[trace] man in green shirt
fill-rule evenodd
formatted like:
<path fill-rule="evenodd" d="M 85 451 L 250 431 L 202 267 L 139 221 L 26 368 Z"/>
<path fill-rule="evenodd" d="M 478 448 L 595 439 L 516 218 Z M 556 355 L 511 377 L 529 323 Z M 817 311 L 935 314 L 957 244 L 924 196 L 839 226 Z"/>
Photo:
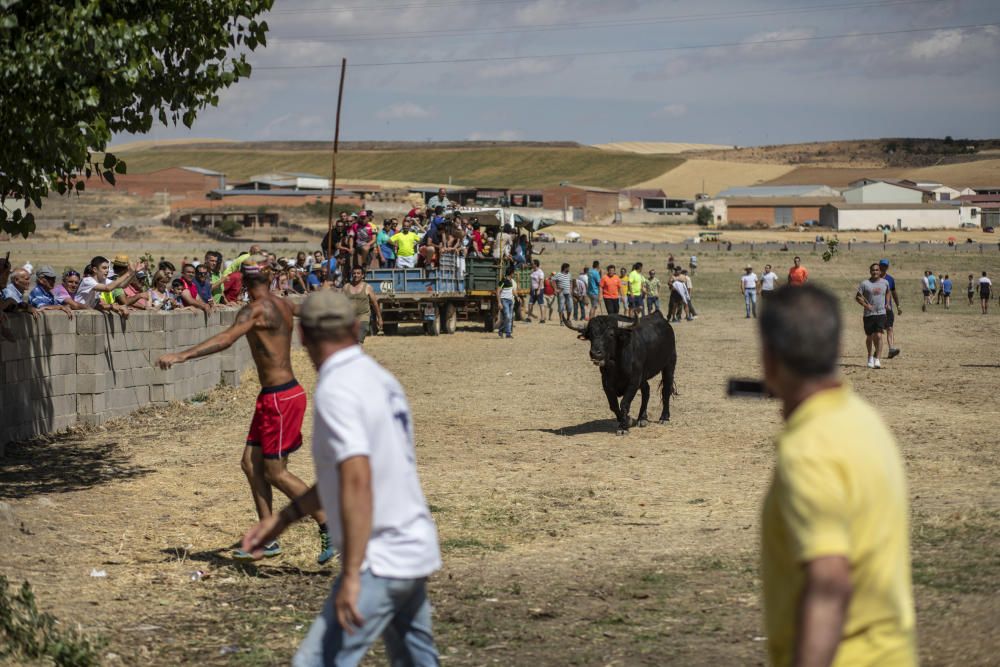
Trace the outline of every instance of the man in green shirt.
<path fill-rule="evenodd" d="M 647 314 L 651 314 L 656 310 L 660 310 L 660 305 L 659 290 L 661 285 L 661 281 L 656 275 L 655 269 L 650 269 L 649 276 L 645 283 Z"/>

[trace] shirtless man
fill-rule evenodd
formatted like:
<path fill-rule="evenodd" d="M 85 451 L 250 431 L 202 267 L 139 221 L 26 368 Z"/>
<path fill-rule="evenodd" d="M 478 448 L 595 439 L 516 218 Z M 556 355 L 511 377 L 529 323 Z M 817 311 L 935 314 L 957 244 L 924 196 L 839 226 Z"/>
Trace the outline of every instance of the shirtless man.
<path fill-rule="evenodd" d="M 294 377 L 290 357 L 290 348 L 293 329 L 293 307 L 281 298 L 271 294 L 269 289 L 271 277 L 253 261 L 243 267 L 243 280 L 250 302 L 240 310 L 233 325 L 228 329 L 185 351 L 162 356 L 155 363 L 160 369 L 168 369 L 174 364 L 210 355 L 228 348 L 245 335 L 257 368 L 261 389 L 241 462 L 249 483 L 258 516 L 262 521 L 272 515 L 272 486 L 277 488 L 293 501 L 308 490 L 307 485 L 287 468 L 287 457 L 302 445 L 301 426 L 306 407 L 306 393 Z M 325 516 L 321 509 L 312 515 L 319 527 L 321 548 L 317 561 L 322 564 L 330 560 L 335 554 L 326 531 Z M 263 556 L 274 557 L 282 552 L 276 540 L 265 546 Z M 236 549 L 233 557 L 238 560 L 253 560 L 251 553 Z"/>

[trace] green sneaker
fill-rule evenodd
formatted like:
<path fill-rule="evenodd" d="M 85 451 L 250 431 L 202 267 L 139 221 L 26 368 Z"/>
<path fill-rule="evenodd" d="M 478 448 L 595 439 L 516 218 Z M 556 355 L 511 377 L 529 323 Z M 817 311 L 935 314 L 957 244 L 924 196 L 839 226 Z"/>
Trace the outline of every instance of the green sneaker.
<path fill-rule="evenodd" d="M 328 532 L 324 531 L 320 531 L 321 551 L 317 558 L 317 563 L 321 565 L 325 564 L 338 554 L 336 550 L 332 548 Z"/>
<path fill-rule="evenodd" d="M 279 555 L 283 552 L 278 542 L 276 540 L 264 545 L 262 557 L 271 558 Z M 241 549 L 236 549 L 233 553 L 233 559 L 239 561 L 247 562 L 256 560 L 252 554 Z"/>

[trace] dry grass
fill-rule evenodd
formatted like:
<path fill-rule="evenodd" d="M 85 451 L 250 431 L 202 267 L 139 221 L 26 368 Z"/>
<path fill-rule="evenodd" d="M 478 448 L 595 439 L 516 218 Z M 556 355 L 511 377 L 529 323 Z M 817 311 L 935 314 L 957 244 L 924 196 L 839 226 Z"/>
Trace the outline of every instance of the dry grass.
<path fill-rule="evenodd" d="M 705 192 L 713 195 L 718 192 L 730 187 L 754 185 L 777 179 L 794 168 L 788 165 L 727 161 L 715 159 L 688 159 L 678 167 L 632 186 L 638 188 L 662 188 L 670 198 L 692 198 L 698 193 Z"/>
<path fill-rule="evenodd" d="M 414 408 L 421 478 L 442 539 L 445 567 L 432 581 L 437 639 L 446 664 L 628 665 L 645 664 L 756 664 L 764 661 L 756 554 L 759 506 L 771 467 L 771 439 L 781 424 L 775 404 L 723 399 L 725 378 L 759 373 L 753 325 L 744 319 L 736 284 L 743 263 L 788 265 L 787 252 L 765 256 L 704 249 L 694 284 L 700 319 L 676 326 L 680 359 L 672 422 L 618 437 L 583 344 L 557 325 L 518 324 L 512 342 L 466 327 L 453 336 L 427 338 L 405 329 L 400 336 L 372 338 L 365 348 L 399 377 Z M 227 550 L 255 517 L 238 461 L 256 390 L 252 380 L 238 389 L 219 389 L 204 403 L 149 410 L 103 428 L 10 448 L 0 463 L 0 498 L 10 504 L 17 523 L 0 522 L 5 551 L 0 573 L 34 584 L 42 607 L 109 639 L 109 650 L 124 664 L 285 664 L 332 583 L 333 569 L 316 567 L 314 527 L 298 525 L 282 540 L 286 555 L 252 568 L 233 563 Z M 993 627 L 1000 610 L 996 553 L 1000 545 L 1000 469 L 994 435 L 1000 422 L 995 405 L 982 400 L 996 389 L 1000 311 L 983 318 L 963 303 L 923 314 L 916 308 L 918 277 L 925 265 L 956 276 L 974 270 L 1000 271 L 1000 257 L 895 250 L 891 254 L 905 309 L 896 326 L 903 354 L 877 373 L 863 369 L 863 339 L 850 296 L 872 253 L 855 251 L 826 264 L 802 249 L 812 276 L 842 294 L 848 315 L 842 372 L 857 390 L 882 410 L 904 452 L 911 491 L 915 581 L 922 663 L 930 665 L 994 665 L 1000 644 Z M 597 258 L 617 263 L 638 260 L 662 269 L 664 257 L 604 247 Z M 545 265 L 592 260 L 590 248 L 563 246 L 543 256 Z M 294 354 L 298 378 L 311 390 L 316 377 L 303 354 Z M 312 478 L 309 453 L 294 454 L 291 468 L 307 480 Z M 88 576 L 94 567 L 108 571 L 104 580 Z M 195 569 L 209 576 L 191 581 Z"/>
<path fill-rule="evenodd" d="M 919 168 L 844 168 L 803 166 L 769 180 L 770 185 L 824 184 L 837 188 L 844 188 L 851 182 L 863 178 L 906 178 L 939 182 L 956 188 L 969 187 L 988 187 L 1000 184 L 1000 159 L 987 159 L 975 161 Z"/>
<path fill-rule="evenodd" d="M 378 181 L 449 183 L 487 187 L 518 187 L 537 188 L 553 186 L 563 181 L 601 187 L 618 188 L 659 175 L 681 163 L 683 159 L 669 155 L 645 155 L 623 152 L 610 152 L 588 147 L 555 147 L 497 146 L 443 149 L 423 148 L 388 150 L 342 150 L 338 158 L 338 176 L 367 182 Z M 187 148 L 175 146 L 130 151 L 125 155 L 130 173 L 144 173 L 173 166 L 194 165 L 224 172 L 231 182 L 264 172 L 295 171 L 328 175 L 330 168 L 330 155 L 328 150 L 266 150 L 230 144 L 218 144 Z"/>
<path fill-rule="evenodd" d="M 631 152 L 642 154 L 676 154 L 694 151 L 725 150 L 732 148 L 732 146 L 713 144 L 673 142 L 615 142 L 613 143 L 597 144 L 593 146 L 605 150 Z"/>

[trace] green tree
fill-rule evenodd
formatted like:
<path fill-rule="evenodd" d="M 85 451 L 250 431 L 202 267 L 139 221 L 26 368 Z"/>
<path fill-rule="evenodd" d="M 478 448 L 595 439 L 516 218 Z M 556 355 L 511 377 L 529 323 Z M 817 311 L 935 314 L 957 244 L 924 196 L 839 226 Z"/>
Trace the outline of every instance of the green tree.
<path fill-rule="evenodd" d="M 696 211 L 696 224 L 703 226 L 709 226 L 714 220 L 714 215 L 711 209 L 706 206 L 699 206 Z"/>
<path fill-rule="evenodd" d="M 114 184 L 116 174 L 125 173 L 126 164 L 105 151 L 113 133 L 147 133 L 155 123 L 191 126 L 201 108 L 218 105 L 218 91 L 251 74 L 246 53 L 266 44 L 267 23 L 257 19 L 273 5 L 271 0 L 0 0 L 0 88 L 5 98 L 0 113 L 0 199 L 26 200 L 28 207 L 40 208 L 44 197 L 53 189 L 62 194 L 83 190 L 86 178 L 94 176 Z M 0 231 L 27 236 L 34 231 L 33 215 L 17 210 L 10 216 L 0 207 Z"/>

